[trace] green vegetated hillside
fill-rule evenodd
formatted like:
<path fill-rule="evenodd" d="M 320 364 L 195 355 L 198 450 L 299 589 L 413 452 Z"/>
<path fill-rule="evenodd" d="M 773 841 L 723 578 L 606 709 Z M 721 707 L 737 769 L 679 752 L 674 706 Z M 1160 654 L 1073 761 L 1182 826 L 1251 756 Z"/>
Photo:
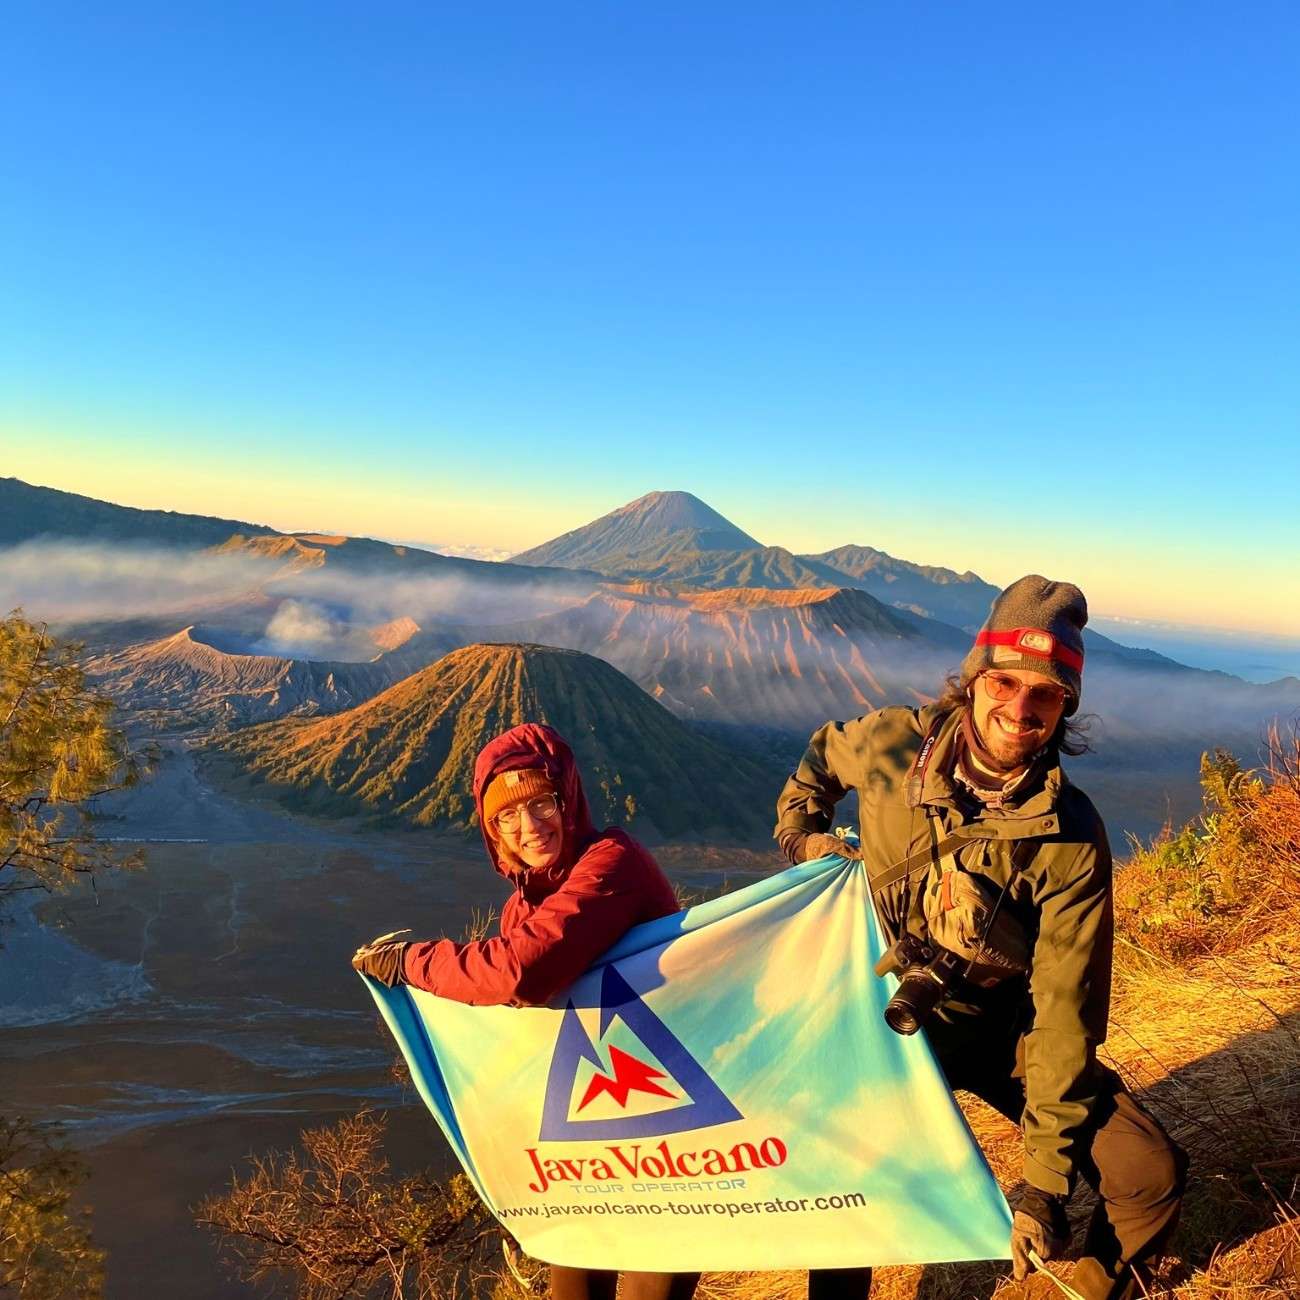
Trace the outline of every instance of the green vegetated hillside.
<path fill-rule="evenodd" d="M 37 538 L 82 539 L 103 543 L 143 543 L 189 547 L 215 546 L 237 532 L 260 535 L 274 533 L 270 528 L 245 522 L 166 511 L 124 507 L 82 495 L 29 484 L 15 478 L 0 478 L 0 544 L 12 544 Z"/>
<path fill-rule="evenodd" d="M 695 733 L 609 664 L 585 654 L 536 645 L 476 644 L 455 651 L 360 706 L 329 718 L 281 721 L 241 730 L 213 747 L 287 805 L 306 811 L 338 815 L 358 814 L 418 826 L 467 828 L 473 824 L 472 773 L 476 753 L 495 735 L 524 721 L 546 721 L 564 735 L 576 753 L 596 822 L 630 824 L 633 830 L 673 837 L 757 838 L 770 832 L 773 804 L 783 775 Z"/>

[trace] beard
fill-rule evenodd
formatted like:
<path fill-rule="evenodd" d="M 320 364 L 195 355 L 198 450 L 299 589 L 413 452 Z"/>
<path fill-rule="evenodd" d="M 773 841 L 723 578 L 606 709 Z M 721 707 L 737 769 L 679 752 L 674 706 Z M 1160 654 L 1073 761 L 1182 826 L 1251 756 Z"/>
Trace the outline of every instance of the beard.
<path fill-rule="evenodd" d="M 1002 715 L 998 710 L 993 710 L 988 717 L 981 740 L 986 753 L 1000 769 L 1009 772 L 1025 765 L 1047 742 L 1049 737 L 1042 721 L 1035 717 L 1017 720 L 1020 727 L 1014 733 L 1004 730 L 999 720 Z"/>

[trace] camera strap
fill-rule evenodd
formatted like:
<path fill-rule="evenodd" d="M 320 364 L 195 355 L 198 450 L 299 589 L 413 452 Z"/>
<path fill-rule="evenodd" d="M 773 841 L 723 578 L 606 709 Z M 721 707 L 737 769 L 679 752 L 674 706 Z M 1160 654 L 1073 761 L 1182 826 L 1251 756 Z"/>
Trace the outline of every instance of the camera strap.
<path fill-rule="evenodd" d="M 934 863 L 963 846 L 988 837 L 975 837 L 968 835 L 953 834 L 936 841 L 931 827 L 931 843 L 918 850 L 882 871 L 870 881 L 873 894 L 879 894 L 902 879 L 909 882 L 920 868 L 928 868 Z"/>
<path fill-rule="evenodd" d="M 985 921 L 976 944 L 977 954 L 981 955 L 987 951 L 987 941 L 1004 902 L 1016 877 L 1029 863 L 1036 853 L 1038 841 L 1033 837 L 1015 841 L 1011 851 L 1011 867 L 1007 879 Z"/>
<path fill-rule="evenodd" d="M 932 842 L 876 875 L 870 882 L 873 894 L 879 894 L 902 879 L 910 880 L 923 867 L 928 868 L 946 856 L 969 844 L 993 842 L 998 837 L 955 833 L 936 841 L 931 830 Z M 1012 871 L 1007 883 L 1027 865 L 1037 847 L 1037 837 L 1029 837 L 1015 841 L 1012 851 Z"/>
<path fill-rule="evenodd" d="M 942 727 L 946 719 L 946 714 L 936 718 L 925 735 L 907 776 L 905 784 L 906 801 L 909 808 L 915 810 L 921 803 L 925 775 Z"/>
<path fill-rule="evenodd" d="M 874 898 L 900 880 L 904 881 L 901 911 L 904 927 L 911 907 L 911 877 L 917 869 L 935 862 L 952 847 L 950 839 L 938 840 L 934 830 L 934 822 L 927 809 L 926 823 L 930 844 L 874 877 L 869 874 L 869 884 Z M 914 839 L 917 810 L 921 807 L 925 775 L 945 718 L 941 716 L 934 720 L 925 735 L 909 770 L 905 783 L 906 804 L 910 810 L 908 844 Z"/>

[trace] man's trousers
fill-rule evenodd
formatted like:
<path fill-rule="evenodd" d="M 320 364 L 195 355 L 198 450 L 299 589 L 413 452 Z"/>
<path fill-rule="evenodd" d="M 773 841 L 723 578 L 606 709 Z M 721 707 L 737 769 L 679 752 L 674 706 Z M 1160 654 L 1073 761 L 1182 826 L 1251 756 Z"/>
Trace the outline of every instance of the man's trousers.
<path fill-rule="evenodd" d="M 1113 1071 L 1097 1065 L 1101 1079 L 1100 1100 L 1089 1125 L 1078 1175 L 1097 1193 L 1097 1203 L 1087 1227 L 1073 1285 L 1088 1300 L 1116 1300 L 1141 1293 L 1138 1282 L 1144 1263 L 1159 1253 L 1176 1226 L 1186 1180 L 1187 1158 L 1154 1117 L 1139 1105 Z M 1019 1126 L 1025 1106 L 1024 1079 L 972 1070 L 942 1059 L 951 1087 L 974 1093 Z"/>
<path fill-rule="evenodd" d="M 1158 1122 L 1134 1100 L 1114 1072 L 1099 1065 L 1101 1099 L 1084 1140 L 1086 1153 L 1079 1163 L 1079 1173 L 1099 1197 L 1087 1229 L 1072 1284 L 1087 1300 L 1126 1300 L 1141 1293 L 1144 1263 L 1159 1253 L 1176 1225 L 1186 1180 L 1187 1158 Z M 951 1087 L 976 1094 L 1019 1126 L 1025 1106 L 1024 1080 L 1014 1074 L 1014 1056 L 965 1039 L 959 1051 L 945 1048 L 941 1031 L 931 1038 Z M 863 1300 L 870 1286 L 871 1269 L 816 1270 L 809 1275 L 809 1300 Z"/>

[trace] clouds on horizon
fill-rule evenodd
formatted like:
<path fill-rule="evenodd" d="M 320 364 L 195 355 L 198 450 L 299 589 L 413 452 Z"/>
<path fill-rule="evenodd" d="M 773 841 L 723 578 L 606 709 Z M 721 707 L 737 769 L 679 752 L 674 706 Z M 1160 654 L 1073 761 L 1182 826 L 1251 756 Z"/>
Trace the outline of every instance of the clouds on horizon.
<path fill-rule="evenodd" d="M 0 609 L 22 608 L 29 618 L 54 623 L 118 621 L 172 614 L 187 622 L 227 613 L 245 624 L 244 633 L 263 633 L 270 643 L 310 645 L 323 639 L 331 624 L 375 625 L 403 616 L 425 621 L 488 624 L 522 621 L 576 599 L 575 595 L 548 591 L 531 582 L 481 581 L 462 573 L 405 575 L 388 571 L 361 571 L 326 565 L 320 569 L 291 572 L 280 561 L 242 552 L 189 551 L 153 546 L 36 540 L 0 550 Z"/>
<path fill-rule="evenodd" d="M 21 607 L 29 618 L 50 622 L 118 620 L 171 613 L 181 614 L 201 604 L 230 599 L 265 582 L 274 575 L 276 563 L 247 554 L 222 554 L 123 544 L 97 545 L 82 542 L 35 540 L 0 550 L 0 605 L 5 611 Z"/>

